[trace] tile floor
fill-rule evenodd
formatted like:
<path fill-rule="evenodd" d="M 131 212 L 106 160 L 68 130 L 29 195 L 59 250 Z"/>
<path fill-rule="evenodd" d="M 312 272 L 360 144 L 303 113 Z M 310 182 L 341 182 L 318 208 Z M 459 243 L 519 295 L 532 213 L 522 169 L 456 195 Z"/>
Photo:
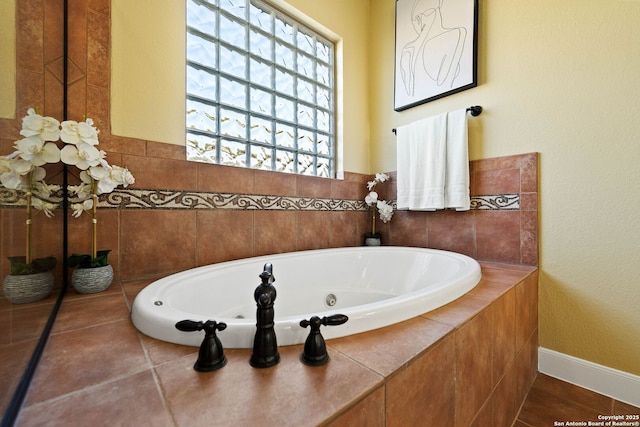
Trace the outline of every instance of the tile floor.
<path fill-rule="evenodd" d="M 623 403 L 610 398 L 542 374 L 538 374 L 521 409 L 514 427 L 541 427 L 567 425 L 571 425 L 567 422 L 582 422 L 586 423 L 604 421 L 597 418 L 601 415 L 640 415 L 640 408 Z"/>

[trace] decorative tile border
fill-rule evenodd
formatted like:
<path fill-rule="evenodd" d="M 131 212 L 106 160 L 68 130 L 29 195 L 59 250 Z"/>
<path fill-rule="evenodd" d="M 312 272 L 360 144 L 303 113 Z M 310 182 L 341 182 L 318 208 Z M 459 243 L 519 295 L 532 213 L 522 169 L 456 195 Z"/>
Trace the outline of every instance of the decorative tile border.
<path fill-rule="evenodd" d="M 24 200 L 18 192 L 14 190 L 7 189 L 3 187 L 0 187 L 0 207 L 12 207 L 23 206 L 26 204 Z"/>
<path fill-rule="evenodd" d="M 309 198 L 283 196 L 259 195 L 224 193 L 213 193 L 182 191 L 125 189 L 120 189 L 100 199 L 99 207 L 135 209 L 223 209 L 248 210 L 274 210 L 351 211 L 366 210 L 366 204 L 362 201 L 335 199 Z"/>
<path fill-rule="evenodd" d="M 25 192 L 0 187 L 0 208 L 14 208 L 25 207 L 26 205 Z M 62 201 L 62 194 L 61 190 L 57 190 L 59 191 L 52 192 L 50 199 L 43 199 L 44 201 L 55 204 L 60 204 Z"/>
<path fill-rule="evenodd" d="M 99 208 L 138 209 L 222 209 L 245 210 L 322 211 L 364 211 L 368 209 L 364 201 L 326 198 L 309 198 L 284 196 L 198 192 L 190 191 L 127 189 L 118 189 L 109 194 L 100 197 Z M 520 210 L 520 195 L 516 193 L 484 196 L 471 196 L 471 210 Z M 24 200 L 15 190 L 0 189 L 0 207 L 22 207 L 26 204 Z"/>
<path fill-rule="evenodd" d="M 514 194 L 486 195 L 487 196 L 472 196 L 470 205 L 472 210 L 520 210 L 520 194 L 516 193 Z"/>

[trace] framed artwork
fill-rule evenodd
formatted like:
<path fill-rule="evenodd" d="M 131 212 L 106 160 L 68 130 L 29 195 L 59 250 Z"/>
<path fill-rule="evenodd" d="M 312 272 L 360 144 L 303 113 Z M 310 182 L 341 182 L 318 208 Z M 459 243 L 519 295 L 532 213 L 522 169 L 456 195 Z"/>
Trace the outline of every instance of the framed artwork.
<path fill-rule="evenodd" d="M 478 23 L 478 0 L 396 0 L 395 47 L 395 67 L 394 110 L 400 111 L 456 93 L 477 86 L 477 45 Z"/>

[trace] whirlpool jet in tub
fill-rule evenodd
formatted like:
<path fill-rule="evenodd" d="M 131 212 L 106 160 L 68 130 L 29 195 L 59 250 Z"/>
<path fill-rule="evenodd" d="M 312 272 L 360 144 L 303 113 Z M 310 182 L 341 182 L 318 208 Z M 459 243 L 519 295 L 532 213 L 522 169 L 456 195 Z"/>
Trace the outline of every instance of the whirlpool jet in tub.
<path fill-rule="evenodd" d="M 304 342 L 309 331 L 299 326 L 300 321 L 316 315 L 321 317 L 339 313 L 349 316 L 348 322 L 340 326 L 323 328 L 323 336 L 328 339 L 364 332 L 407 320 L 451 302 L 474 288 L 481 278 L 480 265 L 473 259 L 462 254 L 432 249 L 384 246 L 380 247 L 358 247 L 312 250 L 256 257 L 209 265 L 174 274 L 151 283 L 138 294 L 132 307 L 132 320 L 137 329 L 147 335 L 161 340 L 184 345 L 200 346 L 202 335 L 177 330 L 174 325 L 181 320 L 205 321 L 210 319 L 227 324 L 227 328 L 217 334 L 225 348 L 251 348 L 256 329 L 254 291 L 261 282 L 259 276 L 266 263 L 271 263 L 277 294 L 274 306 L 276 337 L 279 345 L 290 345 Z"/>

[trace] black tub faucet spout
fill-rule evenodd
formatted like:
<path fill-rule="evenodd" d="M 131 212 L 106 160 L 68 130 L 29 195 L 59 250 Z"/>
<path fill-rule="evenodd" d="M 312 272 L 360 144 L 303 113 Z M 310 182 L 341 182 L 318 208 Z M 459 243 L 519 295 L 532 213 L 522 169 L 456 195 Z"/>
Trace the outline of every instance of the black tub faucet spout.
<path fill-rule="evenodd" d="M 271 264 L 267 262 L 264 266 L 263 272 L 259 276 L 261 279 L 261 284 L 254 290 L 254 299 L 257 305 L 256 316 L 256 331 L 254 339 L 253 351 L 250 361 L 251 366 L 258 368 L 266 368 L 276 365 L 280 359 L 274 327 L 274 304 L 276 297 L 276 290 L 272 283 L 276 280 L 273 274 L 273 268 Z"/>

